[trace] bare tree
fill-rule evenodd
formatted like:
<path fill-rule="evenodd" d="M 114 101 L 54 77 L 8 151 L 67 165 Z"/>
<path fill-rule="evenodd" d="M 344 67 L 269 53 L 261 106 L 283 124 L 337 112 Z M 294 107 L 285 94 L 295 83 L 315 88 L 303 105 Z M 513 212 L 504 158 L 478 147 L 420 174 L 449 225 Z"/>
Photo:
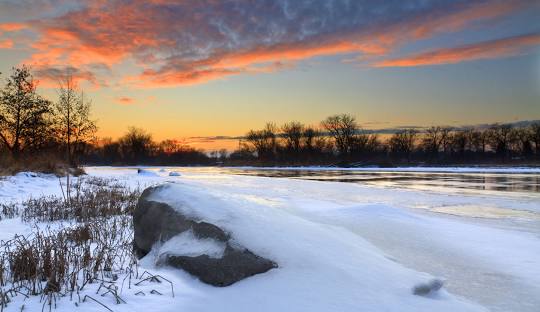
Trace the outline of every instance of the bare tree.
<path fill-rule="evenodd" d="M 510 143 L 512 146 L 512 150 L 524 157 L 530 156 L 533 153 L 531 141 L 532 135 L 530 128 L 513 128 L 510 134 Z"/>
<path fill-rule="evenodd" d="M 451 146 L 452 144 L 452 149 L 456 151 L 461 158 L 464 158 L 469 142 L 469 134 L 466 129 L 465 131 L 455 131 L 451 137 L 450 135 Z"/>
<path fill-rule="evenodd" d="M 358 154 L 356 155 L 374 153 L 378 148 L 380 144 L 377 134 L 358 133 L 354 138 L 353 144 L 351 148 L 353 154 Z"/>
<path fill-rule="evenodd" d="M 58 95 L 59 99 L 55 105 L 55 125 L 57 129 L 58 136 L 65 145 L 67 162 L 70 166 L 75 164 L 75 157 L 81 145 L 93 141 L 97 128 L 94 121 L 90 119 L 91 102 L 84 97 L 84 92 L 79 89 L 69 72 L 65 77 L 61 78 L 59 84 Z"/>
<path fill-rule="evenodd" d="M 296 156 L 300 152 L 301 144 L 301 140 L 304 132 L 304 128 L 305 128 L 303 124 L 299 122 L 293 121 L 294 122 L 289 122 L 283 125 L 281 129 L 283 133 L 283 135 L 285 142 L 285 146 L 288 151 L 293 152 Z"/>
<path fill-rule="evenodd" d="M 453 147 L 452 142 L 452 128 L 448 127 L 442 127 L 441 130 L 440 146 L 441 146 L 444 153 L 447 154 L 451 152 Z"/>
<path fill-rule="evenodd" d="M 246 134 L 245 139 L 254 149 L 260 159 L 273 159 L 276 153 L 277 148 L 276 133 L 276 126 L 272 123 L 267 123 L 264 129 L 260 130 L 251 130 Z"/>
<path fill-rule="evenodd" d="M 475 152 L 481 152 L 483 155 L 486 151 L 486 148 L 488 144 L 488 135 L 485 131 L 477 130 L 471 130 L 469 133 L 469 140 L 471 145 Z"/>
<path fill-rule="evenodd" d="M 530 131 L 531 141 L 534 143 L 535 147 L 535 153 L 537 158 L 540 157 L 540 122 L 536 122 L 530 126 Z"/>
<path fill-rule="evenodd" d="M 391 153 L 397 156 L 402 156 L 406 157 L 407 161 L 410 162 L 410 157 L 414 149 L 417 135 L 417 131 L 410 129 L 408 130 L 403 130 L 394 134 L 390 139 L 388 143 Z"/>
<path fill-rule="evenodd" d="M 352 115 L 346 114 L 337 115 L 331 116 L 326 119 L 321 123 L 322 127 L 328 131 L 330 135 L 334 138 L 336 147 L 340 155 L 349 155 L 352 147 L 354 143 L 356 134 L 358 130 L 358 126 L 355 119 Z"/>
<path fill-rule="evenodd" d="M 441 147 L 442 139 L 442 127 L 431 127 L 426 129 L 425 133 L 422 139 L 422 146 L 426 153 L 432 157 L 436 157 L 438 154 Z"/>
<path fill-rule="evenodd" d="M 6 80 L 6 84 L 0 92 L 0 141 L 10 152 L 13 158 L 18 159 L 24 149 L 36 148 L 49 138 L 50 130 L 50 124 L 49 115 L 51 112 L 51 103 L 39 95 L 36 90 L 38 85 L 34 80 L 29 68 L 23 65 L 21 68 L 14 68 L 10 77 Z"/>
<path fill-rule="evenodd" d="M 506 158 L 509 150 L 509 144 L 511 140 L 512 128 L 510 125 L 495 125 L 489 129 L 488 136 L 491 148 L 499 155 L 504 158 Z"/>
<path fill-rule="evenodd" d="M 112 140 L 112 138 L 103 138 L 102 141 L 102 157 L 106 164 L 114 164 L 120 162 L 121 159 L 120 146 L 118 142 Z"/>
<path fill-rule="evenodd" d="M 162 141 L 158 144 L 158 148 L 159 152 L 166 155 L 170 155 L 179 152 L 185 148 L 184 144 L 183 144 L 177 140 L 175 140 L 168 139 Z"/>
<path fill-rule="evenodd" d="M 305 127 L 302 135 L 303 139 L 303 146 L 306 151 L 311 152 L 314 150 L 315 140 L 319 135 L 318 131 L 313 127 L 309 126 Z"/>
<path fill-rule="evenodd" d="M 151 156 L 154 145 L 151 135 L 142 129 L 134 127 L 130 127 L 128 131 L 124 136 L 119 139 L 119 148 L 122 155 L 124 161 L 130 164 L 137 164 L 138 162 L 142 162 L 146 160 Z"/>

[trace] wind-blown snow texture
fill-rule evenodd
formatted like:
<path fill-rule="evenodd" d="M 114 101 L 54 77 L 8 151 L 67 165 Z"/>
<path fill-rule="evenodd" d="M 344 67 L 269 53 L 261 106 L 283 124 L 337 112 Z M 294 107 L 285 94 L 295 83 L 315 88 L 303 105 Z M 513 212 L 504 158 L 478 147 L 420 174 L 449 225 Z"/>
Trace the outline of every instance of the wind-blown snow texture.
<path fill-rule="evenodd" d="M 171 203 L 186 213 L 220 226 L 233 233 L 233 239 L 260 255 L 276 261 L 280 268 L 250 278 L 226 288 L 216 288 L 205 285 L 185 273 L 171 269 L 153 267 L 152 253 L 141 262 L 143 268 L 165 276 L 174 282 L 176 296 L 135 296 L 136 289 L 125 291 L 122 296 L 128 304 L 114 305 L 112 298 L 101 298 L 116 311 L 421 311 L 538 311 L 540 287 L 540 230 L 536 230 L 539 202 L 533 198 L 448 194 L 362 186 L 355 184 L 213 174 L 182 172 L 182 176 L 169 176 L 169 172 L 150 169 L 154 174 L 137 175 L 137 169 L 87 168 L 90 175 L 117 179 L 133 187 L 168 182 L 173 183 L 153 199 Z M 58 179 L 48 176 L 17 175 L 0 182 L 0 202 L 59 193 Z M 446 280 L 445 287 L 435 296 L 424 297 L 411 294 L 415 284 L 428 282 L 433 276 Z M 0 225 L 0 239 L 7 239 L 15 233 L 29 233 L 29 227 L 16 220 L 1 220 Z M 58 306 L 58 311 L 71 311 L 75 306 L 65 297 Z M 101 310 L 100 306 L 84 303 L 77 310 Z M 215 250 L 212 246 L 197 246 L 190 251 Z M 180 205 L 177 194 L 182 194 L 184 204 Z M 455 213 L 463 209 L 470 213 Z M 29 300 L 26 309 L 35 301 Z M 10 305 L 13 310 L 21 305 Z"/>

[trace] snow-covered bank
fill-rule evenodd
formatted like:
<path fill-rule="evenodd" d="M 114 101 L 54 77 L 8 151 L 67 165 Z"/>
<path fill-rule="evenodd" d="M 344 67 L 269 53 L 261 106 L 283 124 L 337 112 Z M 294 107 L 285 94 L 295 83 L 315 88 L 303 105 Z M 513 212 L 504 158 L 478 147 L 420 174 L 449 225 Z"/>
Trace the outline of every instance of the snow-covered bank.
<path fill-rule="evenodd" d="M 115 311 L 140 311 L 149 309 L 159 311 L 212 311 L 221 310 L 254 311 L 483 311 L 481 305 L 497 311 L 537 311 L 540 302 L 536 294 L 540 292 L 540 237 L 533 227 L 520 228 L 521 222 L 536 224 L 539 203 L 529 199 L 447 194 L 442 195 L 417 191 L 369 187 L 353 184 L 214 174 L 182 172 L 182 176 L 172 176 L 155 168 L 155 174 L 139 175 L 135 169 L 87 168 L 89 175 L 113 178 L 134 187 L 166 182 L 176 183 L 173 191 L 191 194 L 196 212 L 208 221 L 219 221 L 233 229 L 239 242 L 260 254 L 276 260 L 280 268 L 221 289 L 202 284 L 186 274 L 168 269 L 156 270 L 175 282 L 175 298 L 165 296 L 139 297 L 128 291 L 125 295 L 127 304 L 114 305 L 111 298 L 104 298 Z M 59 193 L 58 179 L 51 177 L 29 177 L 17 176 L 0 181 L 0 202 Z M 449 293 L 443 292 L 433 298 L 412 295 L 413 285 L 429 280 L 433 276 L 445 278 Z M 448 213 L 461 207 L 477 207 L 496 210 L 500 221 L 492 223 L 495 213 L 484 214 L 483 218 L 451 217 Z M 1 220 L 0 233 L 9 228 L 9 233 L 27 230 L 26 226 L 12 220 Z M 144 258 L 143 269 L 154 270 L 151 259 Z M 59 310 L 70 311 L 74 306 L 66 300 L 67 304 L 59 304 Z M 88 304 L 78 308 L 97 310 L 101 308 Z M 514 213 L 500 215 L 505 209 Z M 431 212 L 443 209 L 444 214 Z"/>

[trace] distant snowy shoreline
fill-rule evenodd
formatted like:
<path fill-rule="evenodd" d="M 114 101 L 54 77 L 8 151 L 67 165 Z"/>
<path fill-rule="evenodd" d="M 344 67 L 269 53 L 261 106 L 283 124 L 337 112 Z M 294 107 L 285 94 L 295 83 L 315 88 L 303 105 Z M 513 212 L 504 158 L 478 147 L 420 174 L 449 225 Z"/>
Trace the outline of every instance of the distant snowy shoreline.
<path fill-rule="evenodd" d="M 540 167 L 536 167 L 518 166 L 514 167 L 510 166 L 503 167 L 493 166 L 470 166 L 428 167 L 413 166 L 407 167 L 345 167 L 315 166 L 263 166 L 259 167 L 255 166 L 176 166 L 144 165 L 118 166 L 94 166 L 88 165 L 83 168 L 96 168 L 135 169 L 183 168 L 211 168 L 237 170 L 279 170 L 302 171 L 348 171 L 371 172 L 416 172 L 449 173 L 505 173 L 509 174 L 514 173 L 525 173 L 540 174 Z"/>
<path fill-rule="evenodd" d="M 326 170 L 339 171 L 345 171 L 386 172 L 422 172 L 445 173 L 540 173 L 540 167 L 319 167 L 315 166 L 297 167 L 264 167 L 243 166 L 239 167 L 222 167 L 229 169 L 254 170 L 297 170 L 322 171 Z"/>

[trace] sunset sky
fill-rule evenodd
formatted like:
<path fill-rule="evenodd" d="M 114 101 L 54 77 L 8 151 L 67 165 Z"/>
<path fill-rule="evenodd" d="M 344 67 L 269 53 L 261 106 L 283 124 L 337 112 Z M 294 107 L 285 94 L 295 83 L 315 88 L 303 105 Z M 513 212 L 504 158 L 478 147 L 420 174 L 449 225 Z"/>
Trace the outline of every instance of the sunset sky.
<path fill-rule="evenodd" d="M 457 125 L 540 119 L 540 1 L 462 1 L 260 0 L 219 1 L 215 0 L 136 0 L 130 1 L 0 0 L 0 70 L 4 79 L 14 65 L 29 64 L 39 80 L 41 92 L 51 99 L 55 98 L 55 78 L 70 69 L 93 101 L 94 116 L 100 128 L 99 135 L 117 137 L 133 125 L 146 129 L 157 139 L 171 138 L 184 139 L 196 146 L 213 148 L 208 137 L 243 135 L 249 128 L 261 128 L 267 120 L 280 124 L 291 119 L 315 125 L 330 114 L 353 113 L 364 128 L 375 129 L 402 126 Z"/>

